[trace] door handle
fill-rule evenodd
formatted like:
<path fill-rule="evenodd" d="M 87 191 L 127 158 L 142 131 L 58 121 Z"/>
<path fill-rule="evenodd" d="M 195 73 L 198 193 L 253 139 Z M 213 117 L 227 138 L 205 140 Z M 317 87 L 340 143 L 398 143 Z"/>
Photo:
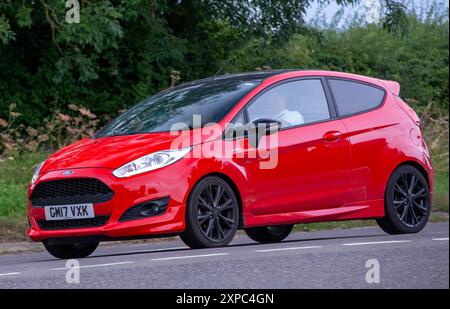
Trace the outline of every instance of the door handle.
<path fill-rule="evenodd" d="M 326 132 L 323 136 L 323 140 L 327 142 L 333 142 L 339 140 L 342 136 L 343 135 L 342 132 L 336 131 L 328 131 L 330 132 Z"/>

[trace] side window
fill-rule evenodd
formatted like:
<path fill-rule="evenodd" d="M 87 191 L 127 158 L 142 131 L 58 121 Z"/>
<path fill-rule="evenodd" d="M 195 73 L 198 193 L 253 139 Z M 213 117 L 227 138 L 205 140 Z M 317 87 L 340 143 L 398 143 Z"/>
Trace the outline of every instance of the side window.
<path fill-rule="evenodd" d="M 381 89 L 364 84 L 345 80 L 329 79 L 329 83 L 336 102 L 337 108 L 340 116 L 344 116 L 353 114 L 373 109 L 382 104 L 384 98 L 385 92 Z"/>
<path fill-rule="evenodd" d="M 243 126 L 245 125 L 245 121 L 244 112 L 242 111 L 240 111 L 235 117 L 232 122 L 235 125 L 239 125 Z"/>
<path fill-rule="evenodd" d="M 242 137 L 245 135 L 245 118 L 243 110 L 242 110 L 235 116 L 233 120 L 227 127 L 224 134 L 226 139 L 230 139 Z"/>
<path fill-rule="evenodd" d="M 327 101 L 322 84 L 319 79 L 311 79 L 309 80 L 299 80 L 285 83 L 269 90 L 254 101 L 247 109 L 250 122 L 263 118 L 277 120 L 281 122 L 281 127 L 284 128 L 330 119 L 330 115 Z"/>

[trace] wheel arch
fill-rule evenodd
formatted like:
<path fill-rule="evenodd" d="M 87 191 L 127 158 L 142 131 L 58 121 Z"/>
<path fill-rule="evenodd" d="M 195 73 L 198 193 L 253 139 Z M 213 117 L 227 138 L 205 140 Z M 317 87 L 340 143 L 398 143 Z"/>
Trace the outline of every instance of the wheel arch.
<path fill-rule="evenodd" d="M 427 171 L 427 170 L 420 162 L 416 161 L 413 159 L 407 159 L 407 160 L 399 162 L 393 166 L 393 167 L 387 175 L 387 178 L 385 179 L 383 193 L 383 198 L 384 200 L 387 188 L 387 187 L 389 180 L 395 171 L 402 166 L 411 166 L 415 168 L 423 175 L 427 182 L 428 187 L 430 191 L 431 195 L 433 195 L 433 185 L 432 172 Z"/>
<path fill-rule="evenodd" d="M 226 182 L 232 189 L 235 195 L 238 202 L 239 214 L 239 222 L 238 229 L 242 229 L 244 226 L 244 220 L 243 203 L 241 194 L 236 184 L 228 175 L 218 172 L 212 172 L 204 175 L 195 182 L 195 184 L 190 191 L 188 195 L 188 199 L 186 200 L 189 200 L 190 196 L 192 193 L 193 189 L 199 182 L 205 178 L 214 176 L 220 178 Z"/>
<path fill-rule="evenodd" d="M 391 174 L 400 167 L 403 166 L 407 165 L 411 166 L 415 168 L 423 175 L 426 180 L 430 190 L 431 190 L 431 187 L 432 181 L 431 181 L 429 172 L 419 163 L 415 161 L 409 160 L 401 163 L 395 167 Z"/>

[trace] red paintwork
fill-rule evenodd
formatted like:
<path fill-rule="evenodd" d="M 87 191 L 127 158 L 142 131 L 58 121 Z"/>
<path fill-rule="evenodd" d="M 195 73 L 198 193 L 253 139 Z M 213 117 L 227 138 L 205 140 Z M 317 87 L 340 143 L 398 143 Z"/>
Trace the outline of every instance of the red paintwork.
<path fill-rule="evenodd" d="M 96 215 L 110 214 L 110 221 L 103 227 L 50 231 L 41 231 L 34 220 L 44 218 L 43 208 L 27 206 L 31 226 L 28 230 L 29 237 L 36 242 L 47 238 L 98 235 L 121 237 L 178 233 L 185 229 L 185 207 L 190 191 L 199 180 L 209 174 L 219 174 L 236 184 L 241 202 L 244 227 L 310 222 L 383 217 L 384 213 L 384 192 L 389 175 L 400 165 L 407 162 L 420 165 L 427 174 L 431 193 L 433 189 L 433 172 L 427 147 L 422 137 L 417 115 L 398 97 L 399 83 L 350 74 L 324 71 L 293 71 L 268 78 L 240 101 L 218 125 L 210 127 L 211 131 L 196 138 L 196 132 L 190 132 L 181 137 L 185 145 L 207 146 L 220 138 L 223 145 L 234 143 L 235 154 L 227 159 L 213 149 L 212 157 L 186 158 L 164 168 L 123 179 L 119 179 L 112 175 L 113 170 L 137 158 L 155 151 L 168 149 L 174 139 L 181 136 L 172 136 L 168 133 L 158 133 L 82 140 L 55 153 L 45 163 L 36 184 L 45 180 L 73 177 L 96 177 L 110 186 L 116 192 L 112 200 L 94 205 Z M 241 158 L 238 152 L 255 152 L 246 139 L 235 141 L 221 140 L 222 130 L 250 99 L 265 88 L 284 79 L 306 76 L 329 76 L 349 78 L 377 85 L 387 90 L 385 101 L 381 108 L 354 116 L 278 131 L 278 164 L 275 169 L 259 170 L 259 162 L 266 160 L 258 155 L 253 158 Z M 171 196 L 167 213 L 146 219 L 118 223 L 118 219 L 127 208 L 144 201 L 166 196 Z M 69 168 L 75 172 L 70 176 L 62 176 L 62 171 Z M 31 185 L 28 195 L 34 190 Z"/>

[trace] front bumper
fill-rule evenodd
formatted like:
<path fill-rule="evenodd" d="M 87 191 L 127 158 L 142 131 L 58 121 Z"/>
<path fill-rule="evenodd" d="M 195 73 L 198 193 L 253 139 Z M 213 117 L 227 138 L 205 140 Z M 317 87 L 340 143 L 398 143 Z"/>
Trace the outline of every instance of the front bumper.
<path fill-rule="evenodd" d="M 107 168 L 87 168 L 73 169 L 73 174 L 69 176 L 63 176 L 61 170 L 48 172 L 40 176 L 34 186 L 30 186 L 28 194 L 28 215 L 30 226 L 27 231 L 28 236 L 34 241 L 42 241 L 46 239 L 61 238 L 92 237 L 115 239 L 158 235 L 175 234 L 182 232 L 185 228 L 185 208 L 186 198 L 189 187 L 187 174 L 189 169 L 185 169 L 184 173 L 172 165 L 162 169 L 128 178 L 119 179 L 112 175 L 112 170 Z M 45 220 L 44 207 L 32 206 L 29 199 L 34 188 L 38 183 L 53 180 L 69 179 L 67 178 L 96 178 L 103 182 L 114 191 L 114 196 L 108 201 L 94 204 L 95 216 L 110 216 L 105 225 L 97 227 L 89 227 L 52 230 L 44 230 L 39 227 L 37 220 Z M 170 197 L 166 212 L 155 216 L 128 221 L 119 221 L 119 219 L 127 209 L 144 202 L 163 198 Z"/>

